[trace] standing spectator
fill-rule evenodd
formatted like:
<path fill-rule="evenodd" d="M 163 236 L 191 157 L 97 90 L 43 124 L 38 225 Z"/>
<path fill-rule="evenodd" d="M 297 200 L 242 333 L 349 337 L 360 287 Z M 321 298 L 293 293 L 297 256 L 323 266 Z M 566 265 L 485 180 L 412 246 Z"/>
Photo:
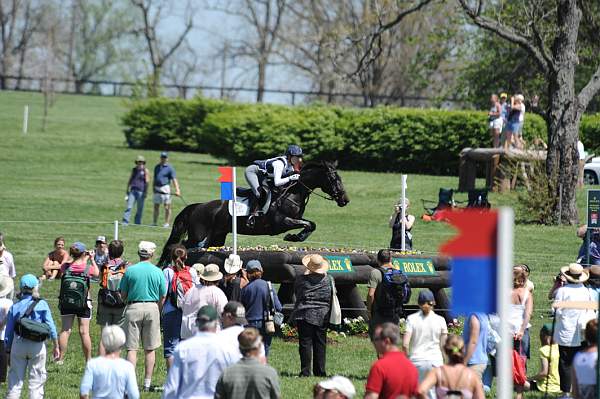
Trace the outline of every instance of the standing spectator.
<path fill-rule="evenodd" d="M 181 339 L 187 339 L 195 334 L 196 319 L 196 314 L 200 308 L 206 305 L 210 305 L 216 309 L 218 313 L 222 313 L 227 302 L 227 298 L 223 292 L 218 286 L 218 282 L 222 279 L 223 275 L 216 264 L 209 264 L 205 266 L 203 273 L 199 277 L 201 283 L 191 288 L 186 295 L 182 308 L 182 317 L 180 335 Z M 217 325 L 217 331 L 220 326 Z"/>
<path fill-rule="evenodd" d="M 508 150 L 513 142 L 514 139 L 515 145 L 519 146 L 519 140 L 517 137 L 513 138 L 513 135 L 517 135 L 519 131 L 520 127 L 520 116 L 524 109 L 523 100 L 523 96 L 518 93 L 515 97 L 511 96 L 510 110 L 508 114 L 508 119 L 505 131 L 504 144 L 504 149 Z"/>
<path fill-rule="evenodd" d="M 320 382 L 315 386 L 314 399 L 352 399 L 356 395 L 356 391 L 354 385 L 348 378 L 341 376 L 334 376 L 331 378 Z"/>
<path fill-rule="evenodd" d="M 164 388 L 163 399 L 210 398 L 215 397 L 215 389 L 219 378 L 225 369 L 235 361 L 227 351 L 222 346 L 216 333 L 218 322 L 218 313 L 214 307 L 207 305 L 200 308 L 197 314 L 196 320 L 198 332 L 192 337 L 180 343 L 174 351 L 174 362 L 168 373 Z"/>
<path fill-rule="evenodd" d="M 419 387 L 419 398 L 424 399 L 428 397 L 431 390 L 435 388 L 436 396 L 440 398 L 453 397 L 480 399 L 484 399 L 485 397 L 480 380 L 476 373 L 464 365 L 464 341 L 460 336 L 450 335 L 444 345 L 444 351 L 448 360 L 448 365 L 442 365 L 441 367 L 432 369 L 421 383 Z"/>
<path fill-rule="evenodd" d="M 138 155 L 135 161 L 135 166 L 132 170 L 128 181 L 126 195 L 127 203 L 127 207 L 124 213 L 122 222 L 125 226 L 129 224 L 131 214 L 134 204 L 136 204 L 136 212 L 134 220 L 135 224 L 141 224 L 145 198 L 146 198 L 150 175 L 149 171 L 146 167 L 146 163 L 145 159 L 142 155 Z"/>
<path fill-rule="evenodd" d="M 139 393 L 134 366 L 129 362 L 120 358 L 120 352 L 125 343 L 126 339 L 124 331 L 118 325 L 111 325 L 103 327 L 101 339 L 103 348 L 104 347 L 107 354 L 94 358 L 87 362 L 84 374 L 80 386 L 80 399 L 88 399 L 91 390 L 94 399 L 104 398 L 107 399 L 127 397 L 129 399 L 139 399 Z"/>
<path fill-rule="evenodd" d="M 422 382 L 431 369 L 442 366 L 443 362 L 442 348 L 444 347 L 448 332 L 446 323 L 444 318 L 436 314 L 433 310 L 435 303 L 434 294 L 428 289 L 424 289 L 419 292 L 418 301 L 420 311 L 412 314 L 407 318 L 407 323 L 406 332 L 403 338 L 403 349 L 406 354 L 410 353 L 409 357 L 411 361 L 416 367 L 419 373 L 419 382 Z M 429 395 L 429 399 L 435 399 L 435 392 L 432 388 Z"/>
<path fill-rule="evenodd" d="M 597 399 L 596 393 L 598 352 L 597 342 L 598 330 L 598 322 L 595 318 L 587 322 L 585 329 L 585 338 L 587 347 L 576 354 L 573 360 L 573 389 L 574 397 L 578 399 Z"/>
<path fill-rule="evenodd" d="M 109 253 L 107 241 L 105 236 L 101 235 L 96 238 L 94 256 L 94 261 L 99 268 L 107 264 L 109 260 Z"/>
<path fill-rule="evenodd" d="M 477 312 L 471 314 L 465 322 L 463 336 L 466 348 L 466 352 L 464 358 L 464 362 L 469 368 L 475 372 L 480 382 L 489 360 L 487 352 L 488 340 L 489 320 L 486 314 Z"/>
<path fill-rule="evenodd" d="M 273 306 L 276 311 L 282 311 L 282 306 L 277 295 L 272 288 L 269 290 L 269 283 L 262 279 L 263 271 L 261 263 L 257 260 L 249 260 L 246 265 L 249 282 L 242 290 L 242 303 L 246 310 L 246 316 L 249 325 L 258 329 L 261 333 L 265 349 L 265 354 L 268 357 L 272 336 L 268 334 L 265 329 L 264 323 L 266 315 L 270 312 L 269 306 L 271 296 L 273 299 Z"/>
<path fill-rule="evenodd" d="M 161 345 L 160 326 L 160 312 L 163 305 L 166 293 L 166 281 L 163 273 L 158 267 L 151 263 L 156 247 L 154 243 L 146 241 L 141 241 L 138 247 L 139 263 L 129 266 L 124 274 L 119 287 L 123 300 L 127 304 L 125 309 L 123 326 L 126 337 L 127 358 L 135 367 L 137 360 L 137 352 L 141 340 L 145 355 L 145 373 L 143 391 L 153 391 L 157 387 L 150 386 L 155 364 L 155 350 Z"/>
<path fill-rule="evenodd" d="M 54 250 L 50 252 L 44 261 L 42 267 L 43 275 L 39 278 L 42 280 L 47 279 L 52 280 L 56 278 L 58 274 L 63 263 L 64 263 L 68 260 L 69 256 L 68 252 L 64 249 L 65 247 L 65 239 L 62 237 L 57 237 L 54 241 Z"/>
<path fill-rule="evenodd" d="M 418 391 L 418 372 L 416 368 L 398 347 L 400 336 L 399 328 L 397 324 L 388 322 L 374 327 L 372 342 L 380 358 L 372 366 L 369 373 L 365 389 L 365 399 L 389 399 L 401 397 L 405 397 L 410 398 L 417 395 Z"/>
<path fill-rule="evenodd" d="M 16 273 L 13 256 L 6 248 L 4 241 L 0 241 L 0 275 L 5 275 L 10 277 L 14 279 L 16 277 Z"/>
<path fill-rule="evenodd" d="M 393 298 L 397 306 L 388 309 L 388 305 L 379 302 L 387 297 L 384 293 L 383 278 L 385 273 L 389 270 L 394 268 L 391 262 L 391 254 L 389 250 L 381 249 L 377 255 L 378 267 L 371 271 L 368 284 L 367 303 L 367 307 L 370 319 L 369 328 L 369 333 L 372 338 L 373 326 L 387 322 L 398 324 L 401 317 L 403 316 L 402 311 L 402 305 L 407 302 L 409 298 Z M 410 290 L 406 294 L 410 297 Z"/>
<path fill-rule="evenodd" d="M 100 326 L 115 325 L 121 325 L 124 317 L 125 303 L 119 291 L 119 286 L 127 267 L 129 263 L 121 258 L 124 251 L 123 241 L 117 240 L 112 240 L 108 246 L 109 260 L 104 266 L 100 267 L 100 276 L 98 298 L 98 306 L 96 324 Z M 101 339 L 98 347 L 100 355 L 105 354 Z"/>
<path fill-rule="evenodd" d="M 529 323 L 533 309 L 533 297 L 526 285 L 527 278 L 525 272 L 520 268 L 514 268 L 513 275 L 513 289 L 511 295 L 511 304 L 509 309 L 508 322 L 511 334 L 513 335 L 513 342 L 514 346 L 521 356 L 525 358 L 529 358 L 529 348 L 530 344 L 529 327 Z M 523 386 L 515 385 L 518 399 L 522 398 Z"/>
<path fill-rule="evenodd" d="M 595 228 L 588 231 L 587 225 L 583 225 L 577 229 L 577 235 L 582 241 L 578 254 L 576 262 L 585 266 L 600 265 L 600 230 Z M 590 234 L 589 253 L 589 262 L 588 259 L 588 255 L 587 234 Z"/>
<path fill-rule="evenodd" d="M 585 150 L 584 144 L 579 139 L 577 143 L 578 157 L 578 161 L 579 169 L 577 183 L 577 187 L 579 188 L 583 188 L 584 184 L 584 169 L 586 161 L 587 153 Z"/>
<path fill-rule="evenodd" d="M 18 321 L 28 313 L 28 318 L 47 325 L 50 337 L 54 344 L 53 356 L 56 360 L 60 355 L 57 333 L 48 303 L 44 300 L 39 298 L 39 281 L 33 274 L 25 274 L 20 281 L 20 287 L 21 293 L 20 300 L 9 309 L 4 345 L 10 358 L 10 366 L 8 378 L 7 399 L 19 399 L 21 394 L 27 369 L 29 368 L 28 386 L 30 399 L 44 398 L 44 385 L 47 379 L 46 368 L 46 350 L 45 341 L 33 341 L 21 335 L 27 335 L 22 330 L 20 334 L 16 330 Z"/>
<path fill-rule="evenodd" d="M 501 112 L 500 117 L 502 118 L 503 126 L 503 131 L 508 121 L 509 103 L 508 105 L 507 100 L 508 96 L 507 93 L 504 92 L 500 94 L 500 101 Z"/>
<path fill-rule="evenodd" d="M 519 94 L 515 97 L 518 97 L 521 104 L 521 111 L 519 115 L 519 127 L 517 132 L 515 132 L 515 142 L 517 148 L 523 150 L 524 148 L 523 131 L 525 117 L 526 107 L 523 95 Z"/>
<path fill-rule="evenodd" d="M 230 254 L 224 263 L 224 269 L 225 273 L 224 277 L 219 284 L 219 286 L 223 291 L 229 301 L 241 301 L 241 288 L 247 284 L 247 280 L 242 273 L 242 261 L 238 255 Z"/>
<path fill-rule="evenodd" d="M 171 258 L 171 265 L 167 267 L 163 270 L 167 284 L 167 298 L 162 310 L 162 318 L 163 340 L 164 357 L 167 363 L 167 368 L 171 367 L 173 360 L 172 355 L 176 345 L 180 342 L 182 318 L 182 309 L 185 295 L 194 285 L 194 281 L 197 281 L 196 270 L 184 264 L 187 258 L 187 249 L 182 245 L 178 244 L 173 248 Z"/>
<path fill-rule="evenodd" d="M 408 209 L 410 205 L 410 200 L 406 197 L 404 202 L 405 208 L 405 221 L 402 221 L 402 204 L 400 200 L 394 207 L 394 213 L 390 216 L 389 223 L 389 227 L 392 228 L 392 237 L 389 248 L 398 250 L 402 249 L 402 224 L 405 224 L 405 249 L 410 251 L 413 247 L 412 235 L 411 231 L 415 221 L 415 216 L 408 214 Z"/>
<path fill-rule="evenodd" d="M 266 398 L 279 399 L 281 395 L 278 376 L 276 370 L 270 366 L 260 362 L 260 354 L 262 343 L 260 332 L 255 328 L 250 327 L 243 330 L 238 337 L 239 348 L 243 356 L 240 361 L 224 370 L 217 383 L 214 398 L 219 399 L 235 399 L 239 398 L 252 399 L 261 399 Z"/>
<path fill-rule="evenodd" d="M 61 365 L 67 352 L 68 344 L 75 318 L 77 318 L 84 357 L 87 362 L 91 358 L 92 344 L 89 330 L 92 311 L 92 301 L 90 291 L 90 277 L 98 277 L 99 271 L 93 259 L 93 252 L 87 252 L 84 244 L 80 242 L 75 242 L 69 249 L 69 253 L 72 259 L 72 262 L 64 263 L 61 267 L 61 292 L 59 300 L 59 305 L 61 317 L 61 330 L 59 339 L 60 345 L 60 359 L 56 362 Z M 63 290 L 69 284 L 70 291 L 77 291 L 76 295 L 86 295 L 88 301 L 79 308 L 66 307 L 67 294 Z M 75 289 L 71 289 L 73 285 L 66 282 L 70 275 L 78 275 L 82 276 L 84 281 L 81 285 L 81 290 L 78 283 Z"/>
<path fill-rule="evenodd" d="M 238 337 L 248 323 L 245 317 L 245 310 L 242 304 L 234 301 L 230 301 L 226 305 L 221 315 L 221 323 L 223 328 L 218 334 L 221 344 L 227 351 L 231 353 L 233 358 L 236 358 L 236 362 L 243 356 L 239 350 Z"/>
<path fill-rule="evenodd" d="M 10 308 L 13 304 L 13 301 L 8 297 L 14 290 L 14 282 L 9 276 L 0 276 L 0 383 L 6 382 L 6 377 L 8 361 L 6 348 L 4 345 L 6 325 Z"/>
<path fill-rule="evenodd" d="M 154 169 L 153 192 L 154 192 L 153 199 L 154 206 L 153 219 L 153 225 L 157 225 L 159 213 L 160 204 L 164 204 L 165 214 L 165 222 L 163 226 L 166 228 L 170 226 L 170 220 L 172 209 L 172 198 L 170 185 L 172 181 L 175 189 L 175 196 L 180 196 L 180 189 L 176 175 L 175 169 L 168 162 L 168 156 L 167 152 L 162 152 L 160 155 L 160 163 L 156 165 Z"/>
<path fill-rule="evenodd" d="M 502 107 L 500 103 L 496 94 L 492 94 L 490 98 L 490 103 L 491 107 L 488 113 L 488 118 L 490 135 L 492 139 L 493 148 L 496 148 L 500 146 L 500 136 L 502 129 L 503 124 L 502 115 Z"/>
<path fill-rule="evenodd" d="M 554 335 L 554 340 L 559 346 L 559 370 L 561 391 L 567 396 L 571 391 L 571 378 L 573 359 L 575 355 L 581 348 L 582 341 L 584 340 L 579 327 L 580 319 L 584 315 L 585 310 L 562 308 L 557 308 L 555 312 L 556 323 Z M 588 279 L 588 272 L 579 264 L 574 263 L 561 268 L 561 274 L 567 282 L 563 286 L 557 289 L 554 298 L 554 303 L 566 301 L 592 301 L 595 297 L 589 289 L 582 284 Z"/>
<path fill-rule="evenodd" d="M 309 377 L 311 373 L 311 361 L 314 376 L 326 376 L 326 348 L 327 330 L 331 308 L 334 281 L 327 273 L 329 266 L 328 262 L 319 254 L 303 256 L 302 263 L 306 268 L 306 272 L 296 277 L 294 289 L 296 299 L 294 309 L 290 318 L 298 326 L 300 360 L 301 366 L 300 377 Z"/>

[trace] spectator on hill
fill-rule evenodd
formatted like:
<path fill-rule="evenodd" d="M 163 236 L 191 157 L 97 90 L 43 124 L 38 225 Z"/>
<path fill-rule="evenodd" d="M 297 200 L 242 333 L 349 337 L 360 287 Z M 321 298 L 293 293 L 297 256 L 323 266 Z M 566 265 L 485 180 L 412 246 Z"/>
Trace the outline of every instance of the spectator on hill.
<path fill-rule="evenodd" d="M 508 117 L 509 105 L 507 102 L 508 95 L 504 92 L 500 94 L 500 99 L 499 101 L 501 109 L 501 113 L 500 116 L 502 119 L 503 124 L 502 125 L 502 131 L 504 131 L 508 121 Z"/>
<path fill-rule="evenodd" d="M 43 263 L 42 268 L 43 273 L 39 280 L 47 279 L 52 280 L 56 278 L 58 274 L 63 263 L 64 263 L 69 259 L 69 255 L 65 248 L 65 239 L 62 237 L 57 237 L 54 241 L 54 250 L 48 254 Z"/>
<path fill-rule="evenodd" d="M 365 399 L 389 399 L 401 397 L 405 397 L 410 398 L 417 395 L 418 391 L 418 372 L 416 368 L 398 347 L 400 339 L 400 332 L 397 324 L 388 322 L 375 326 L 372 339 L 373 344 L 380 358 L 372 366 L 369 372 L 365 389 Z"/>
<path fill-rule="evenodd" d="M 438 398 L 456 397 L 461 398 L 484 399 L 485 397 L 482 387 L 481 381 L 477 373 L 464 365 L 464 357 L 465 345 L 463 340 L 460 336 L 450 335 L 444 345 L 444 351 L 449 364 L 431 369 L 419 386 L 419 398 L 423 399 L 428 398 L 431 390 L 434 389 Z"/>
<path fill-rule="evenodd" d="M 600 265 L 600 229 L 590 229 L 589 234 L 590 234 L 589 253 L 589 262 L 588 259 L 588 247 L 586 235 L 588 234 L 587 224 L 582 226 L 577 229 L 577 235 L 582 241 L 578 254 L 576 262 L 581 264 L 585 267 L 593 265 Z"/>
<path fill-rule="evenodd" d="M 238 255 L 230 254 L 224 263 L 224 269 L 225 273 L 224 278 L 220 281 L 219 286 L 223 291 L 229 301 L 235 301 L 239 302 L 241 299 L 241 288 L 247 284 L 248 282 L 242 271 L 242 261 Z"/>
<path fill-rule="evenodd" d="M 309 377 L 311 373 L 311 362 L 314 376 L 326 376 L 326 349 L 327 331 L 331 309 L 334 282 L 332 277 L 326 274 L 330 265 L 320 254 L 305 255 L 301 261 L 306 268 L 306 272 L 297 276 L 295 280 L 294 289 L 296 301 L 290 320 L 297 325 L 299 338 L 299 348 L 301 368 L 299 377 Z"/>
<path fill-rule="evenodd" d="M 502 129 L 503 124 L 502 113 L 502 107 L 500 103 L 496 94 L 492 94 L 490 98 L 490 103 L 491 107 L 488 113 L 488 118 L 490 135 L 492 139 L 493 148 L 496 148 L 500 146 L 500 137 Z"/>
<path fill-rule="evenodd" d="M 448 332 L 447 326 L 444 318 L 436 314 L 433 310 L 435 303 L 434 294 L 428 289 L 424 289 L 419 292 L 418 301 L 420 311 L 412 314 L 408 316 L 406 331 L 403 338 L 403 351 L 408 354 L 411 361 L 416 367 L 419 373 L 419 382 L 422 382 L 431 369 L 442 366 L 444 361 L 442 352 Z M 435 399 L 435 392 L 432 388 L 428 398 Z"/>
<path fill-rule="evenodd" d="M 197 279 L 196 270 L 184 264 L 187 258 L 187 251 L 184 245 L 178 244 L 172 248 L 171 259 L 171 264 L 163 270 L 164 275 L 167 283 L 167 296 L 162 311 L 163 349 L 168 369 L 172 364 L 173 360 L 172 356 L 173 352 L 181 337 L 182 313 L 183 302 L 185 294 L 194 286 L 194 283 Z"/>
<path fill-rule="evenodd" d="M 163 399 L 211 398 L 215 397 L 215 389 L 219 378 L 227 367 L 236 361 L 221 343 L 216 333 L 218 322 L 218 314 L 215 308 L 207 304 L 200 308 L 195 319 L 197 326 L 197 331 L 194 336 L 179 343 L 173 354 L 174 360 L 173 364 L 169 370 L 164 389 Z"/>
<path fill-rule="evenodd" d="M 141 155 L 137 155 L 135 162 L 135 166 L 132 170 L 127 185 L 126 197 L 127 199 L 127 207 L 124 213 L 122 223 L 125 225 L 129 225 L 131 214 L 134 204 L 136 205 L 136 212 L 134 220 L 135 224 L 141 224 L 145 198 L 146 198 L 148 185 L 150 180 L 150 173 L 146 166 L 145 158 Z"/>
<path fill-rule="evenodd" d="M 6 382 L 6 378 L 8 362 L 7 352 L 4 343 L 6 326 L 8 318 L 8 314 L 11 306 L 13 305 L 13 301 L 8 297 L 14 292 L 14 283 L 11 277 L 0 275 L 0 383 Z"/>
<path fill-rule="evenodd" d="M 541 366 L 538 373 L 528 381 L 528 389 L 534 391 L 546 392 L 552 394 L 557 394 L 561 393 L 560 384 L 560 379 L 558 367 L 559 351 L 558 345 L 553 342 L 552 337 L 552 323 L 544 325 L 540 332 L 540 336 L 541 346 L 539 350 Z"/>
<path fill-rule="evenodd" d="M 29 369 L 28 387 L 29 391 L 29 398 L 44 398 L 44 385 L 47 379 L 46 366 L 46 350 L 45 341 L 34 341 L 25 337 L 29 336 L 26 331 L 17 332 L 17 323 L 23 316 L 35 321 L 47 325 L 49 333 L 48 338 L 52 339 L 54 345 L 53 356 L 56 360 L 60 355 L 57 332 L 48 303 L 39 297 L 39 281 L 33 274 L 25 274 L 20 281 L 20 288 L 21 292 L 19 301 L 12 305 L 9 311 L 5 334 L 4 345 L 10 360 L 10 366 L 8 378 L 7 399 L 15 399 L 20 398 L 27 371 Z"/>
<path fill-rule="evenodd" d="M 97 237 L 95 244 L 94 256 L 94 260 L 96 264 L 99 268 L 107 264 L 109 260 L 109 254 L 107 241 L 105 236 L 101 235 Z"/>
<path fill-rule="evenodd" d="M 513 275 L 513 289 L 511 295 L 511 304 L 509 309 L 508 320 L 510 331 L 513 337 L 513 345 L 522 357 L 526 359 L 529 358 L 530 349 L 529 323 L 533 310 L 533 297 L 526 285 L 527 278 L 525 273 L 522 268 L 514 268 Z M 524 387 L 521 385 L 515 385 L 515 389 L 517 393 L 517 398 L 522 398 L 522 394 Z"/>
<path fill-rule="evenodd" d="M 0 275 L 5 275 L 10 277 L 14 279 L 16 276 L 16 272 L 13 255 L 7 250 L 4 241 L 0 241 Z"/>
<path fill-rule="evenodd" d="M 315 385 L 313 395 L 313 399 L 351 399 L 356 395 L 356 391 L 354 385 L 348 378 L 341 376 L 334 376 L 332 378 L 322 381 Z"/>
<path fill-rule="evenodd" d="M 504 149 L 508 150 L 513 142 L 518 149 L 521 141 L 517 136 L 520 128 L 520 123 L 521 113 L 524 112 L 523 96 L 520 94 L 511 97 L 510 110 L 508 114 L 508 120 L 505 131 L 504 144 Z"/>
<path fill-rule="evenodd" d="M 127 358 L 135 367 L 137 360 L 137 353 L 141 340 L 145 355 L 145 371 L 143 391 L 153 391 L 158 389 L 151 385 L 151 381 L 155 364 L 155 350 L 161 345 L 160 326 L 160 314 L 167 290 L 164 274 L 158 267 L 151 263 L 157 246 L 153 242 L 141 241 L 138 247 L 139 263 L 129 266 L 126 270 L 119 287 L 123 300 L 127 304 L 125 309 L 123 327 L 126 337 Z"/>
<path fill-rule="evenodd" d="M 405 224 L 405 250 L 411 251 L 413 247 L 412 236 L 411 231 L 415 221 L 415 216 L 408 214 L 408 209 L 410 205 L 409 199 L 405 197 L 405 222 L 402 221 L 402 206 L 401 199 L 394 207 L 394 211 L 389 220 L 389 227 L 392 228 L 392 238 L 390 244 L 390 249 L 402 250 L 402 224 Z"/>
<path fill-rule="evenodd" d="M 105 348 L 106 354 L 92 359 L 87 363 L 83 377 L 80 386 L 80 399 L 89 399 L 92 391 L 94 399 L 101 398 L 109 399 L 116 398 L 138 399 L 140 397 L 134 367 L 130 362 L 120 358 L 120 352 L 125 343 L 126 339 L 125 334 L 121 327 L 114 325 L 110 325 L 103 328 L 101 337 L 102 345 Z"/>
<path fill-rule="evenodd" d="M 119 291 L 119 286 L 127 267 L 130 264 L 121 257 L 124 251 L 123 241 L 117 240 L 112 240 L 108 246 L 109 260 L 104 266 L 100 267 L 100 274 L 98 298 L 98 306 L 96 324 L 100 326 L 115 325 L 122 325 L 124 318 L 125 303 Z M 99 348 L 100 356 L 105 354 L 102 342 L 100 339 Z"/>
<path fill-rule="evenodd" d="M 185 296 L 184 302 L 182 306 L 181 339 L 187 339 L 195 334 L 196 321 L 195 319 L 199 309 L 205 305 L 209 305 L 215 308 L 219 314 L 223 312 L 224 308 L 227 303 L 227 299 L 224 293 L 218 286 L 219 281 L 223 278 L 223 274 L 219 270 L 218 264 L 209 264 L 205 266 L 203 273 L 199 277 L 201 283 L 192 287 Z M 217 331 L 221 328 L 217 325 Z"/>
<path fill-rule="evenodd" d="M 475 372 L 480 382 L 489 360 L 487 352 L 488 340 L 489 320 L 487 315 L 479 312 L 469 314 L 469 316 L 465 322 L 463 333 L 463 337 L 465 344 L 466 350 L 464 358 L 465 365 Z"/>
<path fill-rule="evenodd" d="M 246 310 L 246 316 L 249 325 L 258 329 L 261 333 L 266 355 L 268 358 L 272 337 L 267 332 L 265 328 L 265 315 L 274 309 L 269 309 L 269 305 L 272 301 L 272 306 L 275 310 L 281 312 L 282 306 L 277 295 L 270 284 L 271 283 L 262 279 L 263 271 L 261 263 L 257 260 L 249 260 L 246 265 L 249 282 L 242 290 L 242 303 Z"/>
<path fill-rule="evenodd" d="M 167 152 L 162 152 L 160 155 L 160 162 L 154 167 L 153 193 L 154 191 L 153 200 L 154 205 L 153 220 L 153 225 L 157 225 L 159 213 L 160 205 L 164 203 L 165 215 L 165 222 L 163 226 L 166 228 L 170 226 L 170 222 L 172 207 L 171 181 L 173 183 L 175 190 L 175 196 L 180 196 L 180 189 L 175 170 L 172 165 L 168 163 L 168 156 Z"/>
<path fill-rule="evenodd" d="M 597 399 L 596 393 L 598 352 L 597 342 L 598 332 L 598 322 L 595 318 L 588 321 L 585 328 L 585 340 L 587 346 L 576 354 L 573 360 L 573 393 L 575 398 L 580 399 Z"/>
<path fill-rule="evenodd" d="M 571 378 L 573 359 L 575 355 L 581 348 L 582 342 L 585 338 L 581 333 L 579 325 L 587 311 L 578 309 L 558 308 L 555 311 L 556 324 L 553 339 L 559 346 L 559 370 L 561 391 L 567 396 L 571 391 Z M 582 284 L 589 278 L 588 271 L 579 264 L 574 263 L 561 268 L 561 274 L 567 282 L 563 286 L 557 289 L 554 298 L 554 304 L 566 301 L 597 301 L 597 297 L 586 287 Z"/>
<path fill-rule="evenodd" d="M 250 327 L 243 330 L 238 337 L 239 349 L 243 355 L 242 359 L 238 362 L 228 367 L 224 370 L 217 383 L 214 398 L 219 399 L 235 399 L 239 398 L 252 399 L 261 399 L 265 398 L 280 399 L 281 394 L 278 375 L 276 370 L 270 366 L 260 362 L 260 355 L 262 344 L 262 340 L 259 332 L 256 328 Z"/>
<path fill-rule="evenodd" d="M 61 319 L 61 331 L 59 336 L 60 350 L 60 358 L 57 363 L 62 364 L 68 348 L 68 344 L 75 318 L 77 318 L 83 354 L 86 361 L 91 360 L 92 344 L 90 334 L 90 322 L 92 315 L 92 303 L 91 294 L 89 290 L 89 286 L 90 277 L 99 277 L 99 271 L 93 258 L 93 252 L 88 252 L 84 244 L 80 242 L 75 242 L 69 249 L 69 253 L 71 257 L 72 261 L 64 263 L 61 267 L 61 298 L 59 298 L 59 304 Z M 67 299 L 62 291 L 65 285 L 64 280 L 69 277 L 65 273 L 84 276 L 87 282 L 87 289 L 82 292 L 87 291 L 87 303 L 77 310 L 69 307 L 65 307 Z"/>

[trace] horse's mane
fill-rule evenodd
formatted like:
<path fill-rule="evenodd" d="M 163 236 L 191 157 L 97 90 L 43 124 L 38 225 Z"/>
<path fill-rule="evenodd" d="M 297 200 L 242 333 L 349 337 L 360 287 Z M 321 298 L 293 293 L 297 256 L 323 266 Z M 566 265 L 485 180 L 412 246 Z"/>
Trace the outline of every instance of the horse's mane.
<path fill-rule="evenodd" d="M 330 161 L 318 160 L 320 161 L 309 161 L 302 165 L 302 170 L 300 171 L 309 171 L 313 169 L 321 169 L 331 167 L 335 168 L 334 167 L 333 165 L 334 163 Z"/>

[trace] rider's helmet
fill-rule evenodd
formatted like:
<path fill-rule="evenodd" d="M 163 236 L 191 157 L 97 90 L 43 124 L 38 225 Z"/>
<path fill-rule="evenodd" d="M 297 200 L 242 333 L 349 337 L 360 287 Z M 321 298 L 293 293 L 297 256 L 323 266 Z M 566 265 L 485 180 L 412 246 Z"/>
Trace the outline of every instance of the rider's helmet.
<path fill-rule="evenodd" d="M 292 156 L 301 157 L 303 154 L 302 149 L 297 145 L 289 145 L 285 153 L 286 156 Z"/>

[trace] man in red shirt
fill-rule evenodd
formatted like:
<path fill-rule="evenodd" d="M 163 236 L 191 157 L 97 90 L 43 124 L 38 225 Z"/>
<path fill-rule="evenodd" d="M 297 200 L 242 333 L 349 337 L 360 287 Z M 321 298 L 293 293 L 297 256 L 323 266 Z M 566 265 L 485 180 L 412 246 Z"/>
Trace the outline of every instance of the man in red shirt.
<path fill-rule="evenodd" d="M 418 390 L 418 372 L 416 368 L 398 347 L 400 340 L 400 334 L 399 327 L 393 323 L 384 323 L 375 327 L 373 335 L 373 344 L 380 357 L 371 367 L 367 381 L 364 399 L 410 398 L 417 396 Z"/>

